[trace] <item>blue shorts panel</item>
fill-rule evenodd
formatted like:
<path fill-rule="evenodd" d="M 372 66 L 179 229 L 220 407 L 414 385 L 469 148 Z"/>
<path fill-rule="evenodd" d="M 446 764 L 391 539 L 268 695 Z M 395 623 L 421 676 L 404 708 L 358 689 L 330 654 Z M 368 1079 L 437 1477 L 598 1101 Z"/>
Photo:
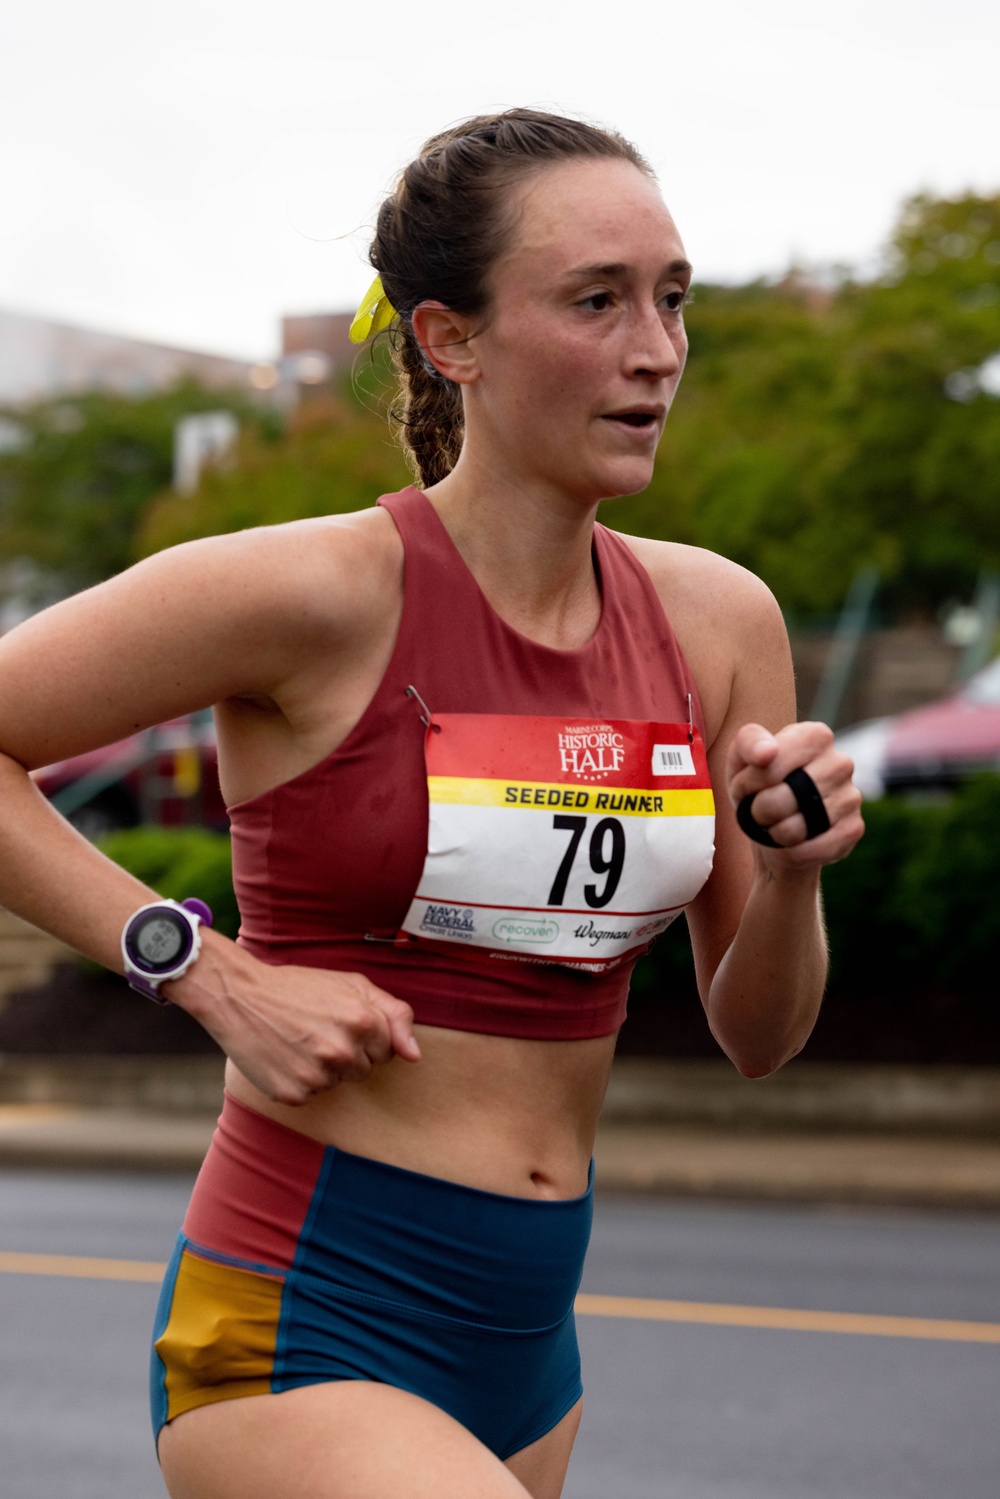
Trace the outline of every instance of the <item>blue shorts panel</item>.
<path fill-rule="evenodd" d="M 309 1275 L 293 1272 L 287 1277 L 283 1302 L 282 1345 L 271 1385 L 276 1391 L 331 1379 L 357 1378 L 379 1380 L 418 1395 L 445 1410 L 503 1459 L 554 1426 L 582 1395 L 580 1359 L 572 1310 L 558 1326 L 518 1332 L 423 1314 L 412 1307 L 358 1295 Z"/>

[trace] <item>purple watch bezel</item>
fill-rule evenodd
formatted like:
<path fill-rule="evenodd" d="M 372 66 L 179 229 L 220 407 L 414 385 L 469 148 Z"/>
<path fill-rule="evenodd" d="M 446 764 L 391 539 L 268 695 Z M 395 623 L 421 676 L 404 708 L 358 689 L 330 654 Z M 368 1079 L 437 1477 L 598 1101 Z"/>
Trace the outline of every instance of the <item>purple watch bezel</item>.
<path fill-rule="evenodd" d="M 191 897 L 179 902 L 165 900 L 148 904 L 134 913 L 123 930 L 121 942 L 127 980 L 130 988 L 161 1005 L 171 1002 L 159 992 L 159 984 L 183 975 L 200 950 L 199 925 L 212 926 L 211 908 L 198 898 Z M 186 944 L 164 972 L 159 973 L 145 960 L 131 949 L 132 932 L 136 925 L 158 913 L 172 917 L 183 928 Z M 190 920 L 185 920 L 178 915 L 183 910 Z"/>

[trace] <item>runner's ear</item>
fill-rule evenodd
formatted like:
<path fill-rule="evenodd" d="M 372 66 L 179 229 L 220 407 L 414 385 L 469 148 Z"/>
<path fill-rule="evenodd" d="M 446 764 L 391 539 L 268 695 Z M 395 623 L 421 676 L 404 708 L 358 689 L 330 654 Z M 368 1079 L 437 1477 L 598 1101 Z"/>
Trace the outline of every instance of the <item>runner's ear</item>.
<path fill-rule="evenodd" d="M 473 330 L 471 318 L 447 308 L 441 302 L 425 301 L 414 307 L 411 319 L 414 334 L 425 358 L 442 377 L 457 384 L 470 384 L 479 377 L 478 359 L 471 338 Z"/>

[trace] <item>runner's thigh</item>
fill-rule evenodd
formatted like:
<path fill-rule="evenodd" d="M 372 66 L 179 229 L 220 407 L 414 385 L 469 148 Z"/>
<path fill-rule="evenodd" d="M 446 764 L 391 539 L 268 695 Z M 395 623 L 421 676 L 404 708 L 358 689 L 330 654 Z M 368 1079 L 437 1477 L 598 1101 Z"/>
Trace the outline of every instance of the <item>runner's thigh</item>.
<path fill-rule="evenodd" d="M 542 1437 L 507 1459 L 506 1465 L 522 1483 L 533 1499 L 560 1499 L 582 1412 L 582 1398 L 556 1426 Z"/>
<path fill-rule="evenodd" d="M 434 1405 L 388 1385 L 353 1380 L 313 1385 L 276 1394 L 241 1398 L 205 1406 L 183 1414 L 162 1431 L 158 1445 L 163 1474 L 172 1499 L 451 1499 L 523 1499 L 530 1493 L 504 1464 L 457 1422 Z M 536 1490 L 532 1499 L 557 1499 L 560 1487 Z"/>

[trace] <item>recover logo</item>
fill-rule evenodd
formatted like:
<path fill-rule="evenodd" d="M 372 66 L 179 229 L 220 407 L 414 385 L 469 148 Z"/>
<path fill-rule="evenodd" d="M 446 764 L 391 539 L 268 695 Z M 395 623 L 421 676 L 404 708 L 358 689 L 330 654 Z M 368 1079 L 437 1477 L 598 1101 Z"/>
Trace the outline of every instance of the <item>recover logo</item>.
<path fill-rule="evenodd" d="M 559 935 L 559 924 L 550 918 L 528 915 L 511 915 L 500 918 L 493 924 L 493 935 L 505 942 L 548 944 L 555 941 Z"/>

